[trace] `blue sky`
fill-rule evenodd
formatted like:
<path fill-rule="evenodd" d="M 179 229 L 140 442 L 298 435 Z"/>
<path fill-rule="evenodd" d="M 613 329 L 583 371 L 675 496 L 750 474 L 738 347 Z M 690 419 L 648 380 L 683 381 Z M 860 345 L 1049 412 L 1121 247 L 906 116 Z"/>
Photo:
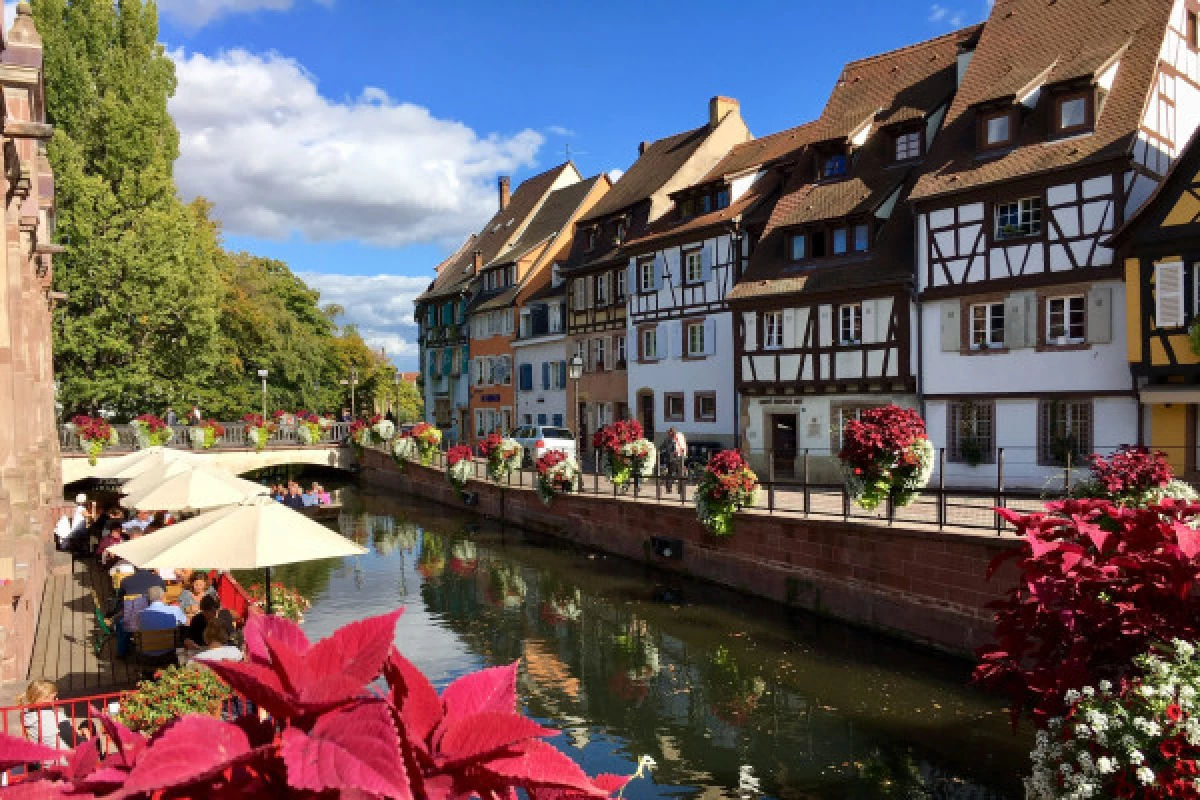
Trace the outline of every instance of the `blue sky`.
<path fill-rule="evenodd" d="M 433 265 L 495 210 L 495 175 L 512 174 L 515 182 L 562 161 L 567 145 L 584 175 L 627 168 L 642 139 L 654 139 L 703 124 L 712 94 L 736 96 L 751 130 L 760 136 L 800 124 L 818 114 L 843 62 L 928 38 L 984 18 L 987 0 L 935 3 L 918 0 L 768 3 L 764 2 L 477 2 L 403 3 L 386 0 L 160 0 L 162 40 L 177 63 L 180 87 L 171 107 L 182 134 L 177 176 L 184 195 L 203 194 L 215 202 L 229 246 L 283 259 L 348 311 L 347 318 L 407 369 L 416 364 L 410 301 L 431 277 Z"/>

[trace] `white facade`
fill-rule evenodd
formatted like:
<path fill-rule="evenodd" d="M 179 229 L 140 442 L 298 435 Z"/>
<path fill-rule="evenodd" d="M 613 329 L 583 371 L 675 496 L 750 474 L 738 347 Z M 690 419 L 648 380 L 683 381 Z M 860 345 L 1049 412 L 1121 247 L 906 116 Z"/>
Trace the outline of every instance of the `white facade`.
<path fill-rule="evenodd" d="M 565 426 L 574 429 L 574 423 L 567 410 L 566 347 L 565 334 L 559 333 L 514 342 L 515 371 L 517 376 L 516 391 L 516 426 L 543 425 Z M 529 376 L 526 382 L 523 375 Z"/>
<path fill-rule="evenodd" d="M 657 444 L 670 426 L 677 428 L 691 443 L 708 443 L 726 448 L 735 446 L 737 435 L 737 400 L 734 383 L 733 317 L 724 300 L 734 284 L 740 240 L 725 232 L 686 244 L 672 246 L 630 259 L 628 278 L 627 328 L 628 400 L 631 415 L 652 431 Z"/>

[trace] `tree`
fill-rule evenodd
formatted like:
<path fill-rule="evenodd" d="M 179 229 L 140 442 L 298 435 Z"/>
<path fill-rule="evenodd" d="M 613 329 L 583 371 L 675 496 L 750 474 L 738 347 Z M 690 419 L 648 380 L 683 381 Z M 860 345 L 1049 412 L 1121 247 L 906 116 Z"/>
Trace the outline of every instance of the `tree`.
<path fill-rule="evenodd" d="M 416 422 L 423 419 L 423 399 L 415 384 L 408 381 L 401 381 L 397 384 L 395 405 L 398 419 L 402 422 Z"/>
<path fill-rule="evenodd" d="M 221 362 L 218 310 L 222 292 L 216 263 L 222 251 L 204 206 L 186 206 L 179 198 L 171 170 L 178 153 L 178 133 L 166 107 L 175 86 L 174 66 L 157 41 L 157 12 L 153 3 L 127 0 L 33 0 L 34 15 L 44 42 L 47 116 L 56 129 L 47 151 L 57 177 L 57 237 L 69 247 L 56 261 L 55 288 L 69 295 L 55 316 L 55 357 L 60 399 L 66 413 L 104 408 L 128 415 L 202 397 Z"/>

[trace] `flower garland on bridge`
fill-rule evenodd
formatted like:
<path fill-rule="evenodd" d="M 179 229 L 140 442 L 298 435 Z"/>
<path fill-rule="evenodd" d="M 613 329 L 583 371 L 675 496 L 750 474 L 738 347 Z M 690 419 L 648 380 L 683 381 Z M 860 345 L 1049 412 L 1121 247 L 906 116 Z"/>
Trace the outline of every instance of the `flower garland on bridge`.
<path fill-rule="evenodd" d="M 620 420 L 599 429 L 593 436 L 593 445 L 602 454 L 605 471 L 616 486 L 623 487 L 636 475 L 648 476 L 652 474 L 656 463 L 657 448 L 645 438 L 642 426 L 637 420 Z"/>
<path fill-rule="evenodd" d="M 302 444 L 311 446 L 319 443 L 322 435 L 322 420 L 317 414 L 302 409 L 294 414 L 296 420 L 297 436 Z"/>
<path fill-rule="evenodd" d="M 458 445 L 450 448 L 447 454 L 447 462 L 446 475 L 448 481 L 461 496 L 473 472 L 473 451 L 469 445 Z"/>
<path fill-rule="evenodd" d="M 246 425 L 245 434 L 246 440 L 260 452 L 265 449 L 273 432 L 277 429 L 275 423 L 265 420 L 262 415 L 254 413 L 246 413 L 242 419 Z"/>
<path fill-rule="evenodd" d="M 580 469 L 574 458 L 559 450 L 550 450 L 542 455 L 536 462 L 536 468 L 538 473 L 537 494 L 544 504 L 550 504 L 556 494 L 575 491 L 579 489 Z"/>
<path fill-rule="evenodd" d="M 756 504 L 758 486 L 756 474 L 750 469 L 738 450 L 724 450 L 712 455 L 703 471 L 696 490 L 695 501 L 699 520 L 709 533 L 718 536 L 727 536 L 733 534 L 733 516 L 736 511 Z"/>
<path fill-rule="evenodd" d="M 442 434 L 441 430 L 426 422 L 416 423 L 410 433 L 411 438 L 415 441 L 419 452 L 419 459 L 422 466 L 429 466 L 439 450 L 442 440 Z"/>
<path fill-rule="evenodd" d="M 226 433 L 225 427 L 215 420 L 209 419 L 189 428 L 189 436 L 192 448 L 207 450 L 215 446 L 219 438 L 224 437 Z"/>
<path fill-rule="evenodd" d="M 1175 478 L 1165 453 L 1157 451 L 1153 452 L 1144 447 L 1124 445 L 1118 449 L 1107 459 L 1097 454 L 1090 455 L 1091 471 L 1089 479 L 1074 486 L 1071 493 L 1078 497 L 1105 499 L 1124 507 L 1145 507 L 1168 498 L 1186 501 L 1198 500 L 1197 493 L 1186 483 Z"/>
<path fill-rule="evenodd" d="M 164 446 L 174 438 L 174 431 L 165 421 L 153 414 L 143 414 L 136 417 L 132 422 L 136 443 L 139 450 L 154 446 Z"/>
<path fill-rule="evenodd" d="M 892 405 L 862 411 L 859 419 L 847 420 L 843 430 L 843 447 L 839 454 L 849 495 L 858 505 L 867 510 L 873 510 L 890 498 L 895 507 L 903 507 L 912 503 L 920 490 L 928 484 L 934 465 L 934 450 L 928 438 L 923 419 L 913 410 Z"/>
<path fill-rule="evenodd" d="M 117 431 L 104 418 L 84 415 L 78 415 L 73 418 L 71 423 L 88 456 L 89 463 L 94 467 L 97 463 L 98 457 L 106 448 L 116 446 L 119 442 Z"/>
<path fill-rule="evenodd" d="M 487 459 L 487 471 L 490 479 L 497 484 L 505 483 L 513 471 L 520 469 L 524 453 L 523 447 L 514 439 L 502 437 L 496 433 L 491 433 L 479 446 L 480 453 Z"/>

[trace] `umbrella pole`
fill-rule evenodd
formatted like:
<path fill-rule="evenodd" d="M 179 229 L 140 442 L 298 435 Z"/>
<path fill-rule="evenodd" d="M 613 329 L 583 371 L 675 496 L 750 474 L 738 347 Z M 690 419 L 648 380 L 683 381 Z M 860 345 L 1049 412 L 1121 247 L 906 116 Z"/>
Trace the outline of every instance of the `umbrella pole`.
<path fill-rule="evenodd" d="M 273 615 L 271 567 L 265 567 L 265 613 L 268 615 Z"/>

